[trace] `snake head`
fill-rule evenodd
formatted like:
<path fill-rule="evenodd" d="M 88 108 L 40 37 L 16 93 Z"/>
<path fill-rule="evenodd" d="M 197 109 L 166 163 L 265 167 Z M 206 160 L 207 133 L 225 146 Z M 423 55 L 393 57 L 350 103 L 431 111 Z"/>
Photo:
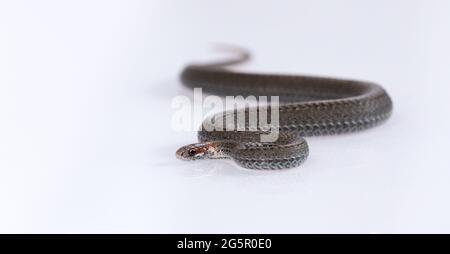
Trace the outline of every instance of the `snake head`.
<path fill-rule="evenodd" d="M 205 159 L 211 157 L 212 153 L 214 152 L 214 148 L 212 144 L 210 143 L 195 143 L 197 144 L 192 144 L 184 146 L 180 148 L 176 151 L 176 157 L 181 160 L 189 161 L 201 159 Z"/>

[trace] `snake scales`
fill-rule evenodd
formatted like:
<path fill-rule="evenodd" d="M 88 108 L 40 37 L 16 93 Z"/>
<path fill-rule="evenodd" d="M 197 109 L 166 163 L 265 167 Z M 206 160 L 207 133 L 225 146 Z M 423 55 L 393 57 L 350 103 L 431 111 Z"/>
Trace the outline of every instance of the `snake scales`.
<path fill-rule="evenodd" d="M 265 96 L 279 96 L 280 105 L 279 112 L 278 139 L 274 142 L 261 142 L 260 137 L 263 132 L 259 129 L 252 131 L 240 131 L 206 130 L 205 126 L 210 125 L 214 122 L 209 119 L 198 132 L 199 143 L 187 145 L 177 150 L 176 155 L 179 159 L 186 160 L 231 158 L 242 167 L 254 169 L 279 169 L 297 167 L 306 159 L 309 153 L 308 145 L 303 137 L 307 136 L 328 135 L 352 132 L 362 130 L 376 125 L 389 118 L 392 111 L 392 102 L 388 94 L 381 86 L 374 83 L 361 81 L 309 76 L 269 74 L 235 72 L 227 69 L 228 66 L 246 61 L 251 56 L 244 50 L 238 50 L 238 58 L 225 61 L 199 65 L 187 65 L 182 72 L 181 80 L 184 85 L 191 88 L 200 87 L 206 92 L 220 95 Z M 231 111 L 225 115 L 235 115 L 238 111 Z M 248 112 L 250 108 L 240 109 Z M 247 117 L 246 127 L 250 124 Z M 225 117 L 222 115 L 217 115 L 213 117 Z"/>

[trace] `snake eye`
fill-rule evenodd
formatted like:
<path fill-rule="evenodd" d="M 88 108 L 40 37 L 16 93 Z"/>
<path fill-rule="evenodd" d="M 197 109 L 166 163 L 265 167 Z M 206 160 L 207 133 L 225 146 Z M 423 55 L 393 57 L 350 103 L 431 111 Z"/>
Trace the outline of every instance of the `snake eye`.
<path fill-rule="evenodd" d="M 194 156 L 196 153 L 197 152 L 193 149 L 189 149 L 191 150 L 188 150 L 188 155 L 190 156 Z"/>

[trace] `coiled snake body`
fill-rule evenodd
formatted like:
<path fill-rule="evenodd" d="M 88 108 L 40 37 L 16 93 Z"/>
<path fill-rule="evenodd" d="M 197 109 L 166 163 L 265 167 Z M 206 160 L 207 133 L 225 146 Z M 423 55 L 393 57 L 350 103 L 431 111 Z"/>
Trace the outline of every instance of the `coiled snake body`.
<path fill-rule="evenodd" d="M 206 92 L 220 95 L 265 96 L 279 96 L 279 136 L 275 142 L 261 142 L 260 138 L 262 131 L 229 131 L 207 130 L 204 126 L 211 125 L 211 119 L 205 121 L 198 133 L 199 143 L 188 145 L 177 150 L 176 154 L 179 159 L 186 160 L 231 158 L 238 164 L 246 168 L 257 169 L 279 169 L 297 167 L 307 158 L 309 151 L 307 143 L 303 137 L 307 136 L 326 135 L 352 132 L 365 129 L 376 125 L 387 119 L 392 111 L 392 102 L 386 91 L 380 86 L 374 83 L 368 82 L 320 77 L 233 72 L 225 68 L 230 65 L 246 61 L 250 56 L 246 51 L 241 51 L 238 58 L 227 61 L 201 65 L 187 65 L 181 75 L 181 80 L 184 85 L 191 88 L 200 87 Z M 226 113 L 233 115 L 236 111 Z"/>

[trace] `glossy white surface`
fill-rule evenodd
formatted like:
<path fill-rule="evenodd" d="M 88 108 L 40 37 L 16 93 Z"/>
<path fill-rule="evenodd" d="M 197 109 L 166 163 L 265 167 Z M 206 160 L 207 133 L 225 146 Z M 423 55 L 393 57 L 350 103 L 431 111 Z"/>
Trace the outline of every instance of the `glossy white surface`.
<path fill-rule="evenodd" d="M 5 233 L 378 233 L 450 233 L 449 93 L 450 37 L 450 1 L 421 1 L 206 1 L 91 1 L 0 1 L 0 232 Z M 308 139 L 312 153 L 303 167 L 284 171 L 247 171 L 221 161 L 187 163 L 175 160 L 174 153 L 179 146 L 195 141 L 195 133 L 176 133 L 170 127 L 172 112 L 170 101 L 175 95 L 191 93 L 182 89 L 177 77 L 183 65 L 192 60 L 202 60 L 219 56 L 209 48 L 215 42 L 232 43 L 250 48 L 256 57 L 242 69 L 257 71 L 325 75 L 371 80 L 382 84 L 392 96 L 395 105 L 393 117 L 386 124 L 368 131 L 350 135 Z"/>

